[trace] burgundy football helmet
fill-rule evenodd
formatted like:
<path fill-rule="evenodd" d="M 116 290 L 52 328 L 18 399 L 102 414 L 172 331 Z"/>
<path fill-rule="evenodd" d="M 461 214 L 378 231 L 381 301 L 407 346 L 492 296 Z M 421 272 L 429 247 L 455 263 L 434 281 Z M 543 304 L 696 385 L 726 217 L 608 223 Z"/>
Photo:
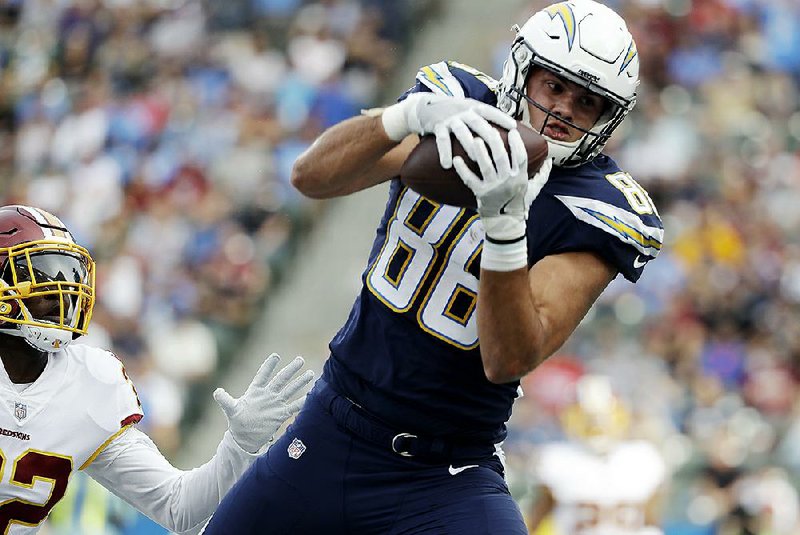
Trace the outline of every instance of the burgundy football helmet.
<path fill-rule="evenodd" d="M 95 265 L 88 251 L 75 243 L 69 231 L 57 217 L 41 209 L 19 205 L 0 206 L 0 333 L 23 337 L 34 349 L 50 352 L 62 349 L 73 339 L 86 333 L 92 314 L 94 303 Z"/>

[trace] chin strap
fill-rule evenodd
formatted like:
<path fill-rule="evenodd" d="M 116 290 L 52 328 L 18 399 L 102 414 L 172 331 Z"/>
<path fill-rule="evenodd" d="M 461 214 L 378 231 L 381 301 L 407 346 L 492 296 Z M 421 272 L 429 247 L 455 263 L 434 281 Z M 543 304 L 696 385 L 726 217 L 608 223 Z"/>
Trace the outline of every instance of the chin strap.
<path fill-rule="evenodd" d="M 12 327 L 0 327 L 0 333 L 23 338 L 30 346 L 39 351 L 48 352 L 54 352 L 65 348 L 72 340 L 72 333 L 53 327 L 47 327 L 16 324 Z"/>
<path fill-rule="evenodd" d="M 35 348 L 47 352 L 57 351 L 65 348 L 72 340 L 72 334 L 71 332 L 52 327 L 46 327 L 26 325 L 21 325 L 20 329 L 26 341 Z"/>

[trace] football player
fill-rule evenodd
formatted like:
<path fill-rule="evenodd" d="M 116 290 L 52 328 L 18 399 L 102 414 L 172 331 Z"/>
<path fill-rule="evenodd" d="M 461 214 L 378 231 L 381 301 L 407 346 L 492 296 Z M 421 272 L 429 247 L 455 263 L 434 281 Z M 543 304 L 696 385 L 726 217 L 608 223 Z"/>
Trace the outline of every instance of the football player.
<path fill-rule="evenodd" d="M 144 416 L 137 394 L 120 361 L 108 351 L 70 342 L 87 332 L 95 299 L 95 265 L 88 251 L 76 243 L 63 223 L 51 214 L 33 207 L 12 205 L 0 208 L 0 402 L 0 534 L 20 535 L 37 532 L 55 504 L 63 497 L 71 476 L 79 469 L 165 527 L 177 533 L 200 530 L 221 499 L 282 424 L 299 409 L 303 401 L 297 394 L 313 379 L 311 370 L 293 378 L 304 364 L 300 356 L 276 374 L 279 357 L 274 354 L 267 358 L 243 396 L 236 399 L 220 388 L 214 394 L 230 425 L 211 460 L 190 472 L 177 469 L 165 459 L 148 436 L 133 426 Z"/>
<path fill-rule="evenodd" d="M 330 344 L 331 355 L 302 412 L 280 440 L 248 470 L 223 501 L 206 529 L 210 534 L 291 533 L 527 533 L 522 516 L 506 486 L 500 446 L 521 379 L 563 344 L 606 286 L 619 274 L 634 282 L 660 250 L 664 228 L 647 192 L 600 150 L 635 104 L 639 65 L 636 47 L 623 19 L 607 7 L 589 0 L 556 3 L 536 13 L 518 31 L 499 82 L 465 65 L 446 61 L 421 68 L 414 86 L 394 105 L 347 120 L 329 129 L 294 163 L 292 182 L 302 193 L 315 198 L 337 197 L 391 180 L 389 197 L 363 277 L 363 287 L 347 321 Z M 442 166 L 453 166 L 477 197 L 477 211 L 437 204 L 407 189 L 397 178 L 402 164 L 422 135 L 435 134 Z M 526 175 L 527 155 L 516 127 L 516 119 L 528 123 L 547 139 L 551 156 L 532 180 Z M 452 153 L 449 135 L 455 135 L 481 169 L 479 177 Z M 494 126 L 510 129 L 508 152 Z"/>
<path fill-rule="evenodd" d="M 528 519 L 530 531 L 535 534 L 545 518 L 552 515 L 556 535 L 664 535 L 658 526 L 660 503 L 663 496 L 667 470 L 663 457 L 650 442 L 630 438 L 631 416 L 626 406 L 614 395 L 608 376 L 586 375 L 577 383 L 577 401 L 561 414 L 562 425 L 569 440 L 545 445 L 539 451 L 532 470 L 540 485 L 537 498 L 532 505 Z"/>

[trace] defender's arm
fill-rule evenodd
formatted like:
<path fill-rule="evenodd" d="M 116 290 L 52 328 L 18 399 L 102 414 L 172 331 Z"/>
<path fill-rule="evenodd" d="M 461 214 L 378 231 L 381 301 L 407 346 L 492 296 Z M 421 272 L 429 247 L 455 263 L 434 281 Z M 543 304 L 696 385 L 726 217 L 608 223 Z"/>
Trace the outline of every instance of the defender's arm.
<path fill-rule="evenodd" d="M 215 456 L 205 464 L 192 470 L 184 471 L 172 466 L 147 435 L 135 428 L 130 428 L 110 443 L 86 469 L 87 474 L 106 488 L 167 529 L 179 533 L 184 533 L 202 526 L 215 510 L 222 498 L 244 472 L 258 457 L 241 449 L 228 430 L 218 447 Z"/>
<path fill-rule="evenodd" d="M 264 449 L 280 426 L 300 410 L 304 402 L 301 391 L 314 378 L 310 369 L 294 378 L 296 373 L 302 369 L 304 362 L 299 356 L 279 371 L 276 371 L 280 357 L 273 353 L 264 361 L 243 395 L 236 399 L 221 388 L 214 391 L 214 397 L 228 419 L 228 428 L 213 458 L 200 467 L 187 471 L 173 467 L 163 456 L 149 437 L 137 429 L 129 427 L 104 446 L 86 468 L 88 475 L 163 526 L 180 533 L 198 529 L 211 515 L 227 492 L 255 460 L 259 451 Z"/>

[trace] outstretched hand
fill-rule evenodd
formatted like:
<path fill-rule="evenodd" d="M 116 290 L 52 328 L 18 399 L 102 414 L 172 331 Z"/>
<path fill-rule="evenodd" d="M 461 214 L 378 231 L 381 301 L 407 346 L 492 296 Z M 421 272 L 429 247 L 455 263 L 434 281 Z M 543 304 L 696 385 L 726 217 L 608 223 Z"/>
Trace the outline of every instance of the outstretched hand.
<path fill-rule="evenodd" d="M 302 368 L 304 364 L 303 358 L 298 356 L 277 373 L 275 372 L 281 357 L 273 352 L 262 364 L 244 394 L 238 398 L 234 398 L 222 388 L 217 388 L 213 394 L 215 400 L 225 414 L 231 434 L 239 446 L 247 452 L 255 453 L 271 441 L 274 435 L 283 423 L 298 412 L 303 405 L 305 396 L 300 395 L 301 390 L 311 382 L 314 376 L 313 371 L 307 370 L 300 375 L 292 379 Z"/>

